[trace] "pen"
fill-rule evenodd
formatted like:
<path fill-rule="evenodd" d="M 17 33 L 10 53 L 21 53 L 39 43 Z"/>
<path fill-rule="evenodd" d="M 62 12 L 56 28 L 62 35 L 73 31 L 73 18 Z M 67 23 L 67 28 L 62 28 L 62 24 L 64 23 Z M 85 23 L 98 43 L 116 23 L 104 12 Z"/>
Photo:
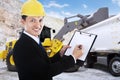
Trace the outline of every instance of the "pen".
<path fill-rule="evenodd" d="M 82 49 L 82 45 L 79 45 L 78 48 L 81 49 Z"/>

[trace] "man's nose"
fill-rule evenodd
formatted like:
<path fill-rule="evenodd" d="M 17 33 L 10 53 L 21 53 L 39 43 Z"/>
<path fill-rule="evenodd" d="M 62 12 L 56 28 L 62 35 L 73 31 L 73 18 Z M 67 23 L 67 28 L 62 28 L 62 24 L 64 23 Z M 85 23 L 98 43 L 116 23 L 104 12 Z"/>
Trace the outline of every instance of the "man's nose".
<path fill-rule="evenodd" d="M 42 23 L 40 22 L 36 22 L 36 24 L 34 24 L 38 27 L 41 27 L 42 25 Z"/>

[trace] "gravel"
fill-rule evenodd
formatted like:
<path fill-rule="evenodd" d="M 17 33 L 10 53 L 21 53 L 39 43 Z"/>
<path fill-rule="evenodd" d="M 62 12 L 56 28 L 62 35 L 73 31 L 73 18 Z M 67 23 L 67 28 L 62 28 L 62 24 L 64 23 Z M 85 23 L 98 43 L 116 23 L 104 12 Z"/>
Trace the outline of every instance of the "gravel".
<path fill-rule="evenodd" d="M 66 79 L 71 80 L 120 80 L 120 77 L 116 77 L 112 76 L 109 72 L 98 69 L 93 68 L 95 69 L 93 69 L 81 67 L 77 72 L 66 73 L 64 72 L 52 78 L 55 80 L 68 80 Z M 7 70 L 6 63 L 0 60 L 0 80 L 19 80 L 18 77 L 17 72 L 12 72 Z"/>

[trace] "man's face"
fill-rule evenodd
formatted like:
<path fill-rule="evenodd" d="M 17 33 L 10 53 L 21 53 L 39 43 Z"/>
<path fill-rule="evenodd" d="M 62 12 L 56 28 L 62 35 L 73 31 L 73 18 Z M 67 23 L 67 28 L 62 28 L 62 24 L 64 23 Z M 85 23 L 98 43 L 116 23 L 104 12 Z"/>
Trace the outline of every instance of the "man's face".
<path fill-rule="evenodd" d="M 26 20 L 24 20 L 22 18 L 22 22 L 25 28 L 25 31 L 34 36 L 38 37 L 38 34 L 39 36 L 43 28 L 43 17 L 37 17 L 30 16 L 26 17 Z"/>

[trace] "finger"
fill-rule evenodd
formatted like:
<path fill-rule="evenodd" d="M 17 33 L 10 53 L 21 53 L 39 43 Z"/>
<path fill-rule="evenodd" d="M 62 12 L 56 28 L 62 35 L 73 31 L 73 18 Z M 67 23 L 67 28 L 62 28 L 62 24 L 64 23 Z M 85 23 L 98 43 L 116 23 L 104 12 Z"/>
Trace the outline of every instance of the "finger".
<path fill-rule="evenodd" d="M 71 48 L 72 47 L 68 45 L 64 46 L 67 48 Z"/>

